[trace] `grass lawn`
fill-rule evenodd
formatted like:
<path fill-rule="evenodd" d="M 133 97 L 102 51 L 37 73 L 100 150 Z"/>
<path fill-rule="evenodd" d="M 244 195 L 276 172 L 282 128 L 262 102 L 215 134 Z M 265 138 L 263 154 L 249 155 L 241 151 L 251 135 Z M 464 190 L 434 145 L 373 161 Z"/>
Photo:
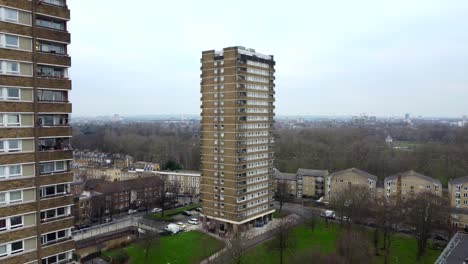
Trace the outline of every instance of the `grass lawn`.
<path fill-rule="evenodd" d="M 190 206 L 181 207 L 164 211 L 164 217 L 162 216 L 162 212 L 158 213 L 154 213 L 147 216 L 147 218 L 155 220 L 164 221 L 169 221 L 169 222 L 174 220 L 172 216 L 173 216 L 187 210 L 188 211 L 189 211 L 201 206 L 198 204 L 188 205 Z"/>
<path fill-rule="evenodd" d="M 342 230 L 340 226 L 335 224 L 331 224 L 326 229 L 324 222 L 318 222 L 313 232 L 307 226 L 299 226 L 294 229 L 293 234 L 293 246 L 288 251 L 286 255 L 286 263 L 290 263 L 287 258 L 306 250 L 315 250 L 324 254 L 336 252 L 336 241 L 339 235 Z M 423 264 L 428 263 L 434 263 L 441 251 L 428 249 L 426 256 L 422 258 L 420 262 L 416 261 L 417 244 L 415 239 L 411 237 L 395 236 L 393 242 L 391 254 L 390 263 L 408 264 L 417 263 Z M 279 263 L 279 252 L 275 250 L 271 249 L 271 241 L 267 241 L 248 251 L 244 263 L 254 264 L 263 263 Z M 383 263 L 383 256 L 379 256 L 376 263 Z"/>
<path fill-rule="evenodd" d="M 198 231 L 192 231 L 188 232 L 184 232 L 173 236 L 164 236 L 160 237 L 160 241 L 153 246 L 149 254 L 148 263 L 158 263 L 165 264 L 169 263 L 173 264 L 180 263 L 197 263 L 214 253 L 220 250 L 224 247 L 224 243 Z M 143 248 L 136 244 L 132 244 L 124 249 L 130 257 L 130 263 L 134 264 L 145 263 L 145 256 Z M 120 250 L 114 250 L 109 252 L 105 252 L 104 255 L 111 257 L 116 256 Z"/>

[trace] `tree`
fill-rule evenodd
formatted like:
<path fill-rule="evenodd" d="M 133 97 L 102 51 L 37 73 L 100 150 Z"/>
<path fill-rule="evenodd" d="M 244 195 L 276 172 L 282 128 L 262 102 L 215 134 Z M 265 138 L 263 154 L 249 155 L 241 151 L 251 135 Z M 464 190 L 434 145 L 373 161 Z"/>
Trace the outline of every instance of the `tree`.
<path fill-rule="evenodd" d="M 160 242 L 160 237 L 158 233 L 150 230 L 145 230 L 141 229 L 139 233 L 139 238 L 137 242 L 143 249 L 144 251 L 144 257 L 145 263 L 152 263 L 149 258 L 149 254 L 151 250 L 152 247 L 156 245 Z"/>
<path fill-rule="evenodd" d="M 288 201 L 289 201 L 288 184 L 286 181 L 282 180 L 278 180 L 277 182 L 277 186 L 275 194 L 275 199 L 278 203 L 279 201 L 279 214 L 281 215 L 283 204 Z"/>
<path fill-rule="evenodd" d="M 247 248 L 247 240 L 248 240 L 246 236 L 239 232 L 231 239 L 230 238 L 231 247 L 228 251 L 230 252 L 232 259 L 232 263 L 239 264 L 243 263 L 245 252 L 246 254 Z"/>
<path fill-rule="evenodd" d="M 182 168 L 182 167 L 179 163 L 174 160 L 170 159 L 172 160 L 168 160 L 165 164 L 164 163 L 163 170 L 168 170 L 172 171 L 177 170 L 181 170 Z"/>
<path fill-rule="evenodd" d="M 407 222 L 415 228 L 414 235 L 417 241 L 418 247 L 418 259 L 425 255 L 427 247 L 427 242 L 432 232 L 436 230 L 447 230 L 450 225 L 450 213 L 448 205 L 447 207 L 448 201 L 446 199 L 430 192 L 419 193 L 417 196 L 408 199 L 405 203 L 406 213 L 405 213 Z"/>
<path fill-rule="evenodd" d="M 352 230 L 348 232 L 342 232 L 337 241 L 337 253 L 345 259 L 345 263 L 349 264 L 368 263 L 375 263 L 374 257 L 371 251 L 371 246 L 368 240 L 367 236 L 365 232 L 359 232 L 355 230 Z"/>
<path fill-rule="evenodd" d="M 280 219 L 280 221 L 274 231 L 274 235 L 275 239 L 273 243 L 272 244 L 273 249 L 278 250 L 280 254 L 280 264 L 284 264 L 284 254 L 286 250 L 292 247 L 293 240 L 292 238 L 292 234 L 293 228 L 295 224 L 295 221 L 290 218 L 286 217 Z"/>
<path fill-rule="evenodd" d="M 397 231 L 397 227 L 401 225 L 404 221 L 403 208 L 400 202 L 394 204 L 389 202 L 384 198 L 376 203 L 374 208 L 375 214 L 375 219 L 377 227 L 374 231 L 374 246 L 376 251 L 376 255 L 378 255 L 378 231 L 381 230 L 383 235 L 383 249 L 385 250 L 384 255 L 384 263 L 387 264 L 389 260 L 393 234 Z"/>
<path fill-rule="evenodd" d="M 344 220 L 347 219 L 348 227 L 351 225 L 351 220 L 357 222 L 362 223 L 369 217 L 371 212 L 370 210 L 374 202 L 373 201 L 374 197 L 367 186 L 354 185 L 350 185 L 334 195 L 331 200 L 331 206 L 335 211 L 337 213 L 340 220 L 340 224 L 342 225 Z"/>

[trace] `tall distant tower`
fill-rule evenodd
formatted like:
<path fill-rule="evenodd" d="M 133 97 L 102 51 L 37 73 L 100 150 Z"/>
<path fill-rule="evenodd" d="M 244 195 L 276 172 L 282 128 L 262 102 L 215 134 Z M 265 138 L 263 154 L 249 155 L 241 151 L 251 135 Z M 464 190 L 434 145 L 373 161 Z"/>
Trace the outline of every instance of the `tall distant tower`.
<path fill-rule="evenodd" d="M 275 62 L 272 55 L 264 55 L 243 47 L 229 47 L 219 51 L 210 50 L 202 52 L 201 83 L 202 102 L 201 141 L 201 196 L 203 208 L 203 224 L 206 229 L 216 232 L 235 232 L 249 228 L 258 222 L 270 219 L 274 211 L 273 206 L 274 187 L 273 178 L 274 155 L 273 151 L 274 103 L 274 71 Z"/>
<path fill-rule="evenodd" d="M 70 183 L 73 179 L 70 166 L 73 156 L 69 146 L 72 133 L 69 121 L 72 106 L 68 101 L 68 93 L 72 87 L 68 74 L 68 69 L 71 65 L 71 59 L 67 53 L 70 36 L 67 30 L 67 23 L 71 15 L 65 0 L 1 0 L 0 5 L 0 200 L 0 263 L 69 263 L 75 247 L 72 237 L 73 220 L 72 213 L 73 200 L 69 190 Z"/>

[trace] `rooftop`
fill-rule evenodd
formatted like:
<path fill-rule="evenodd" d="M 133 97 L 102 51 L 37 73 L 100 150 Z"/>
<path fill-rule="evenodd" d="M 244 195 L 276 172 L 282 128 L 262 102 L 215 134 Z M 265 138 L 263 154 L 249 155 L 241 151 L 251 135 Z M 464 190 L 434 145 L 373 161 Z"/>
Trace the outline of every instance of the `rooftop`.
<path fill-rule="evenodd" d="M 451 180 L 450 182 L 449 180 L 449 184 L 461 184 L 468 183 L 468 176 L 464 176 L 466 177 L 463 177 Z"/>
<path fill-rule="evenodd" d="M 323 170 L 305 169 L 299 168 L 296 173 L 297 175 L 306 176 L 320 177 L 324 177 L 328 175 L 329 174 L 328 170 Z"/>
<path fill-rule="evenodd" d="M 398 173 L 394 175 L 389 176 L 385 178 L 385 181 L 397 179 L 398 179 L 399 176 L 403 177 L 401 178 L 413 176 L 422 179 L 433 182 L 435 184 L 442 186 L 441 181 L 438 179 L 433 178 L 416 172 L 412 170 L 401 173 Z"/>
<path fill-rule="evenodd" d="M 435 263 L 438 264 L 461 264 L 468 260 L 468 234 L 464 233 L 458 232 L 451 240 L 440 256 Z"/>
<path fill-rule="evenodd" d="M 354 173 L 363 177 L 370 178 L 377 182 L 378 178 L 378 177 L 369 173 L 356 168 L 352 168 L 344 170 L 343 170 L 330 174 L 330 177 L 337 176 L 338 176 L 342 174 L 350 173 Z"/>

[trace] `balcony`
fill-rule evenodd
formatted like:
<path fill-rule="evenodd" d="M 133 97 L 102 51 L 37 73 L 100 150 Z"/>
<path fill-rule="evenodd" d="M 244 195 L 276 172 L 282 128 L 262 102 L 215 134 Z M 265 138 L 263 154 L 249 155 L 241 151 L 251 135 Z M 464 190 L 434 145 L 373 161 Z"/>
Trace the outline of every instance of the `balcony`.
<path fill-rule="evenodd" d="M 70 138 L 66 137 L 68 138 L 53 138 L 39 139 L 39 152 L 51 152 L 64 151 L 68 151 L 72 150 L 70 143 Z"/>

